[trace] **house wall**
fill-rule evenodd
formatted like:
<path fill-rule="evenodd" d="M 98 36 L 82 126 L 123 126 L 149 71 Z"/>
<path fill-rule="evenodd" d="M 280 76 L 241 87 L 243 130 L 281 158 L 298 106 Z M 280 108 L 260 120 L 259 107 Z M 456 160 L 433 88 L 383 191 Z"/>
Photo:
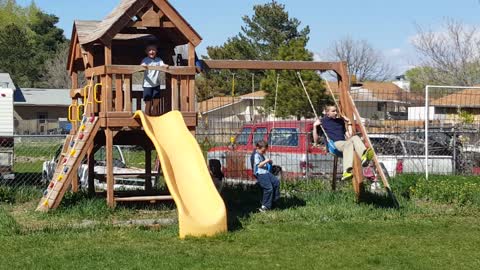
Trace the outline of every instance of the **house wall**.
<path fill-rule="evenodd" d="M 58 133 L 59 125 L 60 125 L 59 120 L 60 118 L 67 119 L 67 114 L 68 107 L 64 106 L 20 106 L 16 105 L 18 106 L 14 106 L 15 134 L 41 134 Z"/>
<path fill-rule="evenodd" d="M 458 108 L 446 107 L 435 107 L 435 110 L 434 119 L 443 121 L 445 123 L 457 123 L 462 122 L 462 120 L 459 114 L 459 110 Z M 475 123 L 479 123 L 480 121 L 480 108 L 460 108 L 460 110 L 464 111 L 470 114 L 475 118 L 473 119 Z"/>

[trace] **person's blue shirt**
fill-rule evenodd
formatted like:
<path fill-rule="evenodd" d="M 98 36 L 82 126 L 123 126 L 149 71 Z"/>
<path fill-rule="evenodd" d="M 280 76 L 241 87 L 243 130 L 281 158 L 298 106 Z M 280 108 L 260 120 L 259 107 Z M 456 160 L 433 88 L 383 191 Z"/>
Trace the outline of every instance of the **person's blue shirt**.
<path fill-rule="evenodd" d="M 341 118 L 332 118 L 325 116 L 322 120 L 322 125 L 330 140 L 334 141 L 334 142 L 338 141 L 342 141 L 345 140 L 345 135 L 346 131 L 345 124 L 344 120 Z"/>
<path fill-rule="evenodd" d="M 259 153 L 257 152 L 255 152 L 254 159 L 254 164 L 257 169 L 256 174 L 266 174 L 270 172 L 266 169 L 266 165 L 264 168 L 258 167 L 259 163 L 265 160 L 265 157 Z"/>

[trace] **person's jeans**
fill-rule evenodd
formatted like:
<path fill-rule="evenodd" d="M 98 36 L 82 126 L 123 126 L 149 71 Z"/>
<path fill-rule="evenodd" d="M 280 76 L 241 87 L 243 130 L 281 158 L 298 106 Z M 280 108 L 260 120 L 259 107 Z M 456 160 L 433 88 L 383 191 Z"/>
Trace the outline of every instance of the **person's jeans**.
<path fill-rule="evenodd" d="M 270 173 L 265 173 L 267 174 L 259 174 L 257 175 L 257 179 L 259 184 L 263 190 L 263 192 L 262 205 L 270 209 L 272 208 L 272 203 L 278 200 L 280 196 L 280 181 L 274 175 Z"/>

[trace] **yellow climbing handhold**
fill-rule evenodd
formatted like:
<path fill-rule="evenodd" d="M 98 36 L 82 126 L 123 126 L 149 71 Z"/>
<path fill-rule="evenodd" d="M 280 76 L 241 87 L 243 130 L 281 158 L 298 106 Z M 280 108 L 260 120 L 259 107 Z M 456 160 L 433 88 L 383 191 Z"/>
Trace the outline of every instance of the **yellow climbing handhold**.
<path fill-rule="evenodd" d="M 84 131 L 86 127 L 83 123 L 80 127 L 80 130 L 83 131 Z"/>
<path fill-rule="evenodd" d="M 48 207 L 49 206 L 48 199 L 46 199 L 43 204 L 43 205 Z"/>
<path fill-rule="evenodd" d="M 60 175 L 57 180 L 60 181 L 62 181 L 63 177 L 63 175 Z"/>
<path fill-rule="evenodd" d="M 76 151 L 74 148 L 73 150 L 71 150 L 70 156 L 74 157 L 73 156 L 75 155 Z"/>

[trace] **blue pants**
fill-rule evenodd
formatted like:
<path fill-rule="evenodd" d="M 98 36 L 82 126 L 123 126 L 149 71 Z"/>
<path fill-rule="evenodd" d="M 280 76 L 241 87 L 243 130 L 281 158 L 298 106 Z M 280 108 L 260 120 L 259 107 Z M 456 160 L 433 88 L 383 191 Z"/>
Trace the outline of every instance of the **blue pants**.
<path fill-rule="evenodd" d="M 152 99 L 156 99 L 160 98 L 160 86 L 155 86 L 157 87 L 143 87 L 144 91 L 143 93 L 143 97 L 144 101 L 151 101 Z"/>
<path fill-rule="evenodd" d="M 259 174 L 257 175 L 257 179 L 259 184 L 263 190 L 262 206 L 263 205 L 271 210 L 272 207 L 272 203 L 278 200 L 280 196 L 280 182 L 274 175 L 270 173 L 265 173 L 267 174 Z"/>

